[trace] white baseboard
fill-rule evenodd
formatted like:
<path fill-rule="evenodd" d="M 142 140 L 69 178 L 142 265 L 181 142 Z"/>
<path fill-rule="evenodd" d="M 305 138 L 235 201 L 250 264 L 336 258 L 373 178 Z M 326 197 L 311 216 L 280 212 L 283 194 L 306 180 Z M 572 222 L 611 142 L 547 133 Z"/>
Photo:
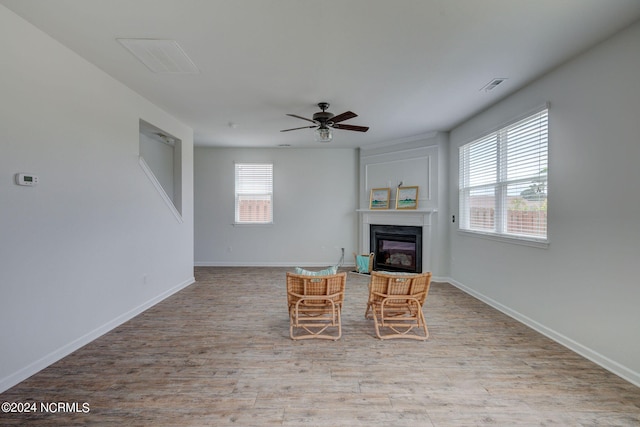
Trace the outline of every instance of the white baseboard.
<path fill-rule="evenodd" d="M 0 393 L 1 393 L 16 385 L 45 368 L 65 357 L 87 344 L 136 316 L 170 296 L 195 282 L 195 278 L 191 277 L 183 282 L 110 321 L 82 336 L 66 344 L 43 357 L 12 374 L 0 380 Z"/>
<path fill-rule="evenodd" d="M 295 263 L 287 262 L 289 263 L 271 262 L 253 262 L 249 263 L 239 262 L 219 262 L 197 261 L 194 264 L 195 267 L 290 267 L 315 267 L 320 268 L 335 265 L 330 262 L 320 262 L 322 263 L 314 262 Z M 434 276 L 432 278 L 432 282 L 449 282 L 452 280 L 448 277 Z M 355 268 L 355 262 L 344 262 L 341 267 L 350 268 Z"/>
<path fill-rule="evenodd" d="M 215 262 L 217 261 L 196 261 L 194 264 L 195 267 L 326 267 L 336 265 L 336 263 L 331 261 L 323 262 L 255 262 L 247 262 L 225 261 Z M 344 267 L 355 267 L 355 262 L 346 262 L 341 265 Z"/>
<path fill-rule="evenodd" d="M 480 300 L 501 312 L 535 330 L 545 336 L 593 362 L 605 369 L 639 387 L 640 387 L 640 374 L 613 360 L 548 327 L 482 294 L 477 292 L 450 278 L 446 278 L 445 280 L 466 293 Z"/>

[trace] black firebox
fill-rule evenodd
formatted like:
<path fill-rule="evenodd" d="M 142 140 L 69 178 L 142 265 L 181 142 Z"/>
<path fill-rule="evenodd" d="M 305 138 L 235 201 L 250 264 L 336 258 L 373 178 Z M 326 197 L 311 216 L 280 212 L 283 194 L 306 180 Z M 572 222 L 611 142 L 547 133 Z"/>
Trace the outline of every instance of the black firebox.
<path fill-rule="evenodd" d="M 370 249 L 375 255 L 373 269 L 379 271 L 386 271 L 422 273 L 422 227 L 413 226 L 378 225 L 370 224 Z"/>

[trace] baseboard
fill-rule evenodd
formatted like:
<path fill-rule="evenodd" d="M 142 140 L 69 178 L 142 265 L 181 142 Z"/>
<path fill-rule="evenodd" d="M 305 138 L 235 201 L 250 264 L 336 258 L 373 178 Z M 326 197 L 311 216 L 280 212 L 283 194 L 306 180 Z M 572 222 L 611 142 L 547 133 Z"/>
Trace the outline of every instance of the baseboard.
<path fill-rule="evenodd" d="M 324 267 L 336 265 L 337 263 L 328 261 L 326 262 L 264 262 L 218 261 L 220 262 L 212 261 L 196 261 L 194 264 L 195 267 Z M 355 267 L 355 262 L 346 262 L 341 265 L 341 267 Z"/>
<path fill-rule="evenodd" d="M 1 393 L 16 385 L 45 368 L 65 357 L 108 332 L 112 330 L 158 303 L 195 282 L 195 278 L 191 277 L 183 282 L 112 320 L 50 353 L 16 372 L 0 380 L 0 393 Z"/>
<path fill-rule="evenodd" d="M 335 264 L 328 262 L 320 262 L 322 263 L 315 262 L 293 263 L 289 262 L 285 263 L 277 262 L 253 262 L 249 263 L 241 262 L 220 262 L 196 261 L 194 264 L 195 267 L 297 267 L 295 266 L 304 267 L 327 267 Z M 448 277 L 434 276 L 432 278 L 432 282 L 449 282 L 452 280 Z M 345 262 L 339 267 L 351 268 L 355 268 L 355 262 Z"/>
<path fill-rule="evenodd" d="M 542 324 L 468 287 L 450 278 L 445 280 L 464 292 L 474 297 L 542 334 L 547 337 L 582 356 L 623 379 L 639 387 L 640 387 L 640 373 L 634 371 L 609 358 Z"/>

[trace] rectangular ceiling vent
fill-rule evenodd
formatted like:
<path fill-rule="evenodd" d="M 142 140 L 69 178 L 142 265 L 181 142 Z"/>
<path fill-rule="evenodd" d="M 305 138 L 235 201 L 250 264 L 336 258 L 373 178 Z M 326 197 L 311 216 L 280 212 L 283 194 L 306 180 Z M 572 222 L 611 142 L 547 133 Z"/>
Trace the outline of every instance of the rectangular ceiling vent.
<path fill-rule="evenodd" d="M 482 88 L 481 87 L 481 91 L 488 92 L 492 91 L 494 89 L 499 85 L 503 83 L 503 82 L 508 79 L 504 78 L 495 78 L 492 80 L 486 85 Z"/>
<path fill-rule="evenodd" d="M 118 38 L 117 40 L 148 68 L 153 72 L 158 73 L 169 73 L 173 74 L 180 73 L 199 73 L 198 69 L 190 58 L 186 54 L 176 41 L 172 40 L 154 39 L 132 39 Z"/>

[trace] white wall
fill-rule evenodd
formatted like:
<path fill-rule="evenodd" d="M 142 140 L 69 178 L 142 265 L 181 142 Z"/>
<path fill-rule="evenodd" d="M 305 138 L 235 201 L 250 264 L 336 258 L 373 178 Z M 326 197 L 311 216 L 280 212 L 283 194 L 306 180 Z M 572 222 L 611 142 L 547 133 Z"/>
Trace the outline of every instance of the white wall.
<path fill-rule="evenodd" d="M 340 248 L 345 248 L 345 263 L 352 265 L 357 238 L 358 174 L 358 155 L 356 150 L 324 148 L 320 149 L 294 149 L 290 148 L 258 149 L 205 148 L 196 147 L 195 153 L 195 265 L 255 266 L 325 266 L 338 264 L 341 254 Z M 272 162 L 274 166 L 274 225 L 234 225 L 234 162 Z"/>
<path fill-rule="evenodd" d="M 0 73 L 0 264 L 0 392 L 8 388 L 130 318 L 149 306 L 193 281 L 193 203 L 192 190 L 193 134 L 191 130 L 0 5 L 0 51 L 3 59 Z M 183 223 L 175 218 L 138 164 L 139 119 L 161 127 L 182 140 L 182 209 Z M 17 171 L 39 174 L 40 185 L 31 188 L 14 185 L 14 175 Z"/>
<path fill-rule="evenodd" d="M 640 80 L 640 22 L 554 71 L 452 131 L 450 135 L 450 203 L 452 214 L 458 209 L 458 147 L 513 117 L 548 101 L 550 105 L 549 249 L 542 249 L 497 242 L 458 234 L 454 225 L 450 224 L 451 252 L 451 276 L 458 285 L 636 384 L 640 385 L 640 282 L 637 272 L 640 255 Z"/>

